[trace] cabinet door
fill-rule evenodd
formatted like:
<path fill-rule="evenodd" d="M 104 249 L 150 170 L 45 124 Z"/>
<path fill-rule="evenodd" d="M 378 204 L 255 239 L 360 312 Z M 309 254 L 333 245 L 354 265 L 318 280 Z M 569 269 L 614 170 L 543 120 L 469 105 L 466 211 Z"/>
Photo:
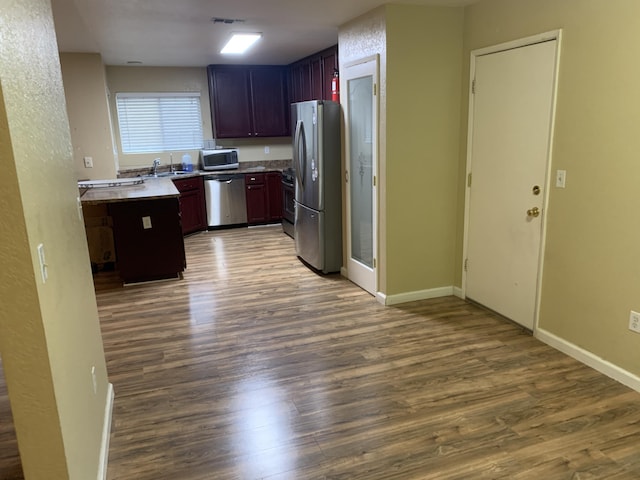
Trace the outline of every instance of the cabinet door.
<path fill-rule="evenodd" d="M 174 179 L 174 184 L 181 194 L 179 198 L 181 216 L 182 230 L 183 234 L 187 234 L 207 229 L 204 202 L 204 187 L 202 177 L 191 177 L 184 179 Z"/>
<path fill-rule="evenodd" d="M 301 65 L 295 65 L 291 67 L 291 83 L 290 81 L 291 89 L 291 103 L 300 102 L 304 100 L 303 91 L 303 84 L 302 86 L 303 78 L 303 69 Z"/>
<path fill-rule="evenodd" d="M 252 136 L 253 132 L 251 121 L 251 99 L 248 80 L 248 74 L 246 68 L 242 68 L 218 66 L 208 66 L 211 108 L 216 138 L 241 138 Z"/>
<path fill-rule="evenodd" d="M 262 137 L 286 136 L 290 135 L 289 126 L 289 111 L 286 69 L 277 67 L 264 67 L 250 70 L 250 79 L 253 114 L 252 118 L 253 128 L 253 136 Z"/>
<path fill-rule="evenodd" d="M 267 220 L 267 208 L 265 183 L 261 184 L 250 184 L 246 186 L 247 218 L 248 225 L 254 224 L 265 223 Z"/>
<path fill-rule="evenodd" d="M 180 197 L 180 205 L 182 228 L 182 232 L 184 235 L 206 229 L 203 206 L 204 204 L 204 199 L 201 190 L 190 190 L 182 193 Z"/>
<path fill-rule="evenodd" d="M 282 219 L 283 201 L 281 174 L 278 172 L 270 172 L 266 174 L 267 191 L 268 213 L 268 221 L 277 221 Z"/>
<path fill-rule="evenodd" d="M 323 60 L 321 57 L 317 57 L 312 59 L 310 64 L 311 72 L 311 92 L 313 100 L 323 100 Z"/>

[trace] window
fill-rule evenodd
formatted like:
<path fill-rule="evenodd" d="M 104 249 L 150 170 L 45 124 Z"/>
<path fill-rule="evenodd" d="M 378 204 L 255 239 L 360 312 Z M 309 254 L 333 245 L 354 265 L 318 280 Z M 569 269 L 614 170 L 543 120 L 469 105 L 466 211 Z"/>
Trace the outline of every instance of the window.
<path fill-rule="evenodd" d="M 203 142 L 202 119 L 200 105 L 200 92 L 180 93 L 116 93 L 116 99 L 118 120 L 123 153 L 145 153 L 178 150 L 196 150 L 202 148 Z"/>

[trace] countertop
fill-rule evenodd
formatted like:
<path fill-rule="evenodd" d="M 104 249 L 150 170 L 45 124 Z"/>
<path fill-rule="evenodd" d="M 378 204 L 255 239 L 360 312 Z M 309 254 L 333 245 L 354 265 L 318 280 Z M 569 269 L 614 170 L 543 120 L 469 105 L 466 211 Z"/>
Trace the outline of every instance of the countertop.
<path fill-rule="evenodd" d="M 80 189 L 81 194 L 80 196 L 82 204 L 92 204 L 111 203 L 142 200 L 149 200 L 162 198 L 179 197 L 180 193 L 174 185 L 171 177 L 164 177 L 160 178 L 145 178 L 142 184 L 112 187 L 84 189 Z"/>
<path fill-rule="evenodd" d="M 240 168 L 231 170 L 209 171 L 196 170 L 192 172 L 175 175 L 159 177 L 148 177 L 149 169 L 132 169 L 119 172 L 119 179 L 143 177 L 143 184 L 88 189 L 80 188 L 81 202 L 87 205 L 142 200 L 148 200 L 173 197 L 179 197 L 180 193 L 174 185 L 173 180 L 205 175 L 239 173 L 243 174 L 250 173 L 266 173 L 276 171 L 282 172 L 286 168 L 291 166 L 291 160 L 263 162 L 241 162 Z M 158 173 L 168 172 L 168 167 L 158 169 Z"/>

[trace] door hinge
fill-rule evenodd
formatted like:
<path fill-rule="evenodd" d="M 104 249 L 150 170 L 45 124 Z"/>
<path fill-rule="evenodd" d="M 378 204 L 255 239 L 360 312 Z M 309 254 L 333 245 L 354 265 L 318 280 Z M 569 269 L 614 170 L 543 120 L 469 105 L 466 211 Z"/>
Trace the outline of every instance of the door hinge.
<path fill-rule="evenodd" d="M 373 185 L 375 188 L 376 184 L 377 180 L 376 181 L 376 177 L 374 174 L 373 179 Z"/>
<path fill-rule="evenodd" d="M 471 91 L 472 89 L 472 94 L 475 94 L 476 92 L 476 82 L 475 77 L 472 81 L 472 86 Z"/>
<path fill-rule="evenodd" d="M 472 183 L 472 173 L 470 173 L 472 172 L 468 173 L 467 184 L 468 187 L 471 187 Z"/>
<path fill-rule="evenodd" d="M 376 258 L 373 258 L 373 267 L 374 269 L 377 268 L 377 263 Z"/>
<path fill-rule="evenodd" d="M 375 82 L 373 85 L 373 96 L 376 96 L 377 94 L 377 85 Z"/>
<path fill-rule="evenodd" d="M 468 259 L 469 258 L 465 259 L 464 264 L 464 270 L 465 272 L 468 271 Z"/>

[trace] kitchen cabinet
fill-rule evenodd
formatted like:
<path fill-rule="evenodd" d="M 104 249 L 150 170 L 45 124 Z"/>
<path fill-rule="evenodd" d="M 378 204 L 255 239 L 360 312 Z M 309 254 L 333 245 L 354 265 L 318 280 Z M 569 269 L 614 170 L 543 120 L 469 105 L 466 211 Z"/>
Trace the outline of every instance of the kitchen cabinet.
<path fill-rule="evenodd" d="M 255 224 L 266 223 L 268 218 L 267 213 L 266 191 L 265 174 L 259 173 L 261 174 L 249 174 L 245 175 L 246 200 L 247 204 L 247 221 L 249 225 Z"/>
<path fill-rule="evenodd" d="M 290 65 L 291 73 L 292 95 L 292 102 L 306 101 L 311 100 L 331 100 L 331 83 L 333 78 L 334 72 L 338 70 L 338 51 L 337 45 L 300 60 Z"/>
<path fill-rule="evenodd" d="M 282 219 L 283 199 L 282 183 L 281 174 L 278 172 L 270 172 L 266 174 L 267 197 L 268 207 L 268 221 L 273 222 L 277 222 Z"/>
<path fill-rule="evenodd" d="M 278 172 L 267 172 L 269 173 L 249 174 L 245 174 L 245 181 L 247 208 L 247 220 L 249 225 L 272 223 L 278 223 L 282 218 L 282 193 L 281 174 Z"/>
<path fill-rule="evenodd" d="M 290 136 L 289 119 L 288 68 L 279 66 L 249 66 L 209 65 L 207 70 L 209 81 L 209 88 L 212 118 L 216 138 L 244 138 Z"/>
<path fill-rule="evenodd" d="M 180 219 L 180 210 L 178 197 L 108 203 L 108 210 L 112 219 L 118 269 L 125 283 L 154 280 L 179 277 L 186 267 L 184 244 Z"/>
<path fill-rule="evenodd" d="M 206 230 L 207 226 L 206 219 L 203 178 L 199 176 L 181 179 L 174 179 L 173 182 L 180 193 L 179 202 L 180 208 L 181 222 L 183 235 L 189 234 L 199 231 Z"/>

